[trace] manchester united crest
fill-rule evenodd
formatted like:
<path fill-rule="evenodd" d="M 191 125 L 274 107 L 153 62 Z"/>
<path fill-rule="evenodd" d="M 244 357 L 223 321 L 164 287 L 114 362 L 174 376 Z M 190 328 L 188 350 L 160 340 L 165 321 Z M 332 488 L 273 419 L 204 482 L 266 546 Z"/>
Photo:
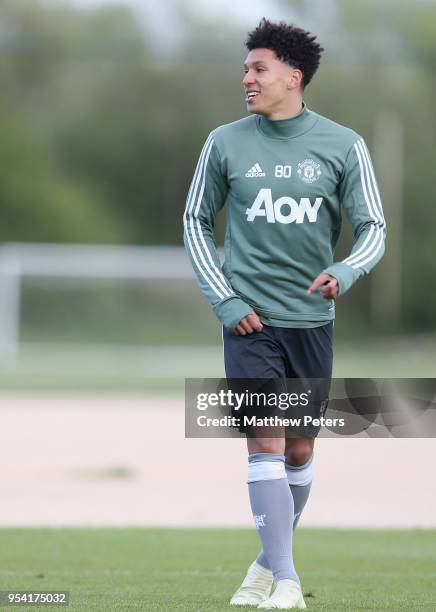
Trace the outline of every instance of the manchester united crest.
<path fill-rule="evenodd" d="M 305 159 L 304 161 L 299 163 L 297 172 L 299 177 L 306 183 L 312 183 L 318 180 L 321 174 L 320 164 L 311 159 Z"/>

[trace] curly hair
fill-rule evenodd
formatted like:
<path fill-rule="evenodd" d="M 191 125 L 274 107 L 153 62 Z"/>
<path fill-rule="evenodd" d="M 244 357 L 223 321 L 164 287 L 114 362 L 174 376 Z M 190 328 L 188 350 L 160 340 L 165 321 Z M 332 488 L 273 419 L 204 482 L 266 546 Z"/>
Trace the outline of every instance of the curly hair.
<path fill-rule="evenodd" d="M 293 67 L 301 70 L 303 74 L 302 85 L 303 90 L 311 80 L 319 66 L 321 55 L 324 50 L 316 40 L 316 37 L 309 32 L 290 24 L 283 22 L 277 24 L 269 21 L 263 17 L 256 29 L 248 33 L 248 37 L 245 44 L 249 51 L 258 48 L 266 48 L 274 51 L 278 59 L 286 62 Z"/>

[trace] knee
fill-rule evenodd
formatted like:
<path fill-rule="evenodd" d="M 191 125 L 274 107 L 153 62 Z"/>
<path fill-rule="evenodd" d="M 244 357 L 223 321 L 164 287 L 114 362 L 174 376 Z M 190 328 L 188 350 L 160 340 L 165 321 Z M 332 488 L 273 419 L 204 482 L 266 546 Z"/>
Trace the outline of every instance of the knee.
<path fill-rule="evenodd" d="M 292 466 L 297 467 L 304 465 L 309 460 L 312 455 L 313 451 L 313 445 L 311 440 L 302 440 L 288 448 L 286 448 L 285 455 L 285 460 L 287 464 Z"/>
<path fill-rule="evenodd" d="M 249 440 L 247 445 L 249 454 L 259 453 L 263 453 L 276 454 L 284 455 L 284 440 L 280 439 L 255 439 L 257 438 Z"/>

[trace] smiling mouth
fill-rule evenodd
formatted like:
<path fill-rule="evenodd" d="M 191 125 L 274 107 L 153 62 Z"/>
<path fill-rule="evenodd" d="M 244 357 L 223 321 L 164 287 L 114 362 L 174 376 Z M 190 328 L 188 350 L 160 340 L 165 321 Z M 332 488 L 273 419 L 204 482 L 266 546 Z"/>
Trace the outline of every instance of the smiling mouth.
<path fill-rule="evenodd" d="M 256 99 L 260 94 L 260 92 L 256 91 L 251 91 L 246 94 L 246 98 L 245 99 L 247 103 L 251 103 L 255 101 Z"/>

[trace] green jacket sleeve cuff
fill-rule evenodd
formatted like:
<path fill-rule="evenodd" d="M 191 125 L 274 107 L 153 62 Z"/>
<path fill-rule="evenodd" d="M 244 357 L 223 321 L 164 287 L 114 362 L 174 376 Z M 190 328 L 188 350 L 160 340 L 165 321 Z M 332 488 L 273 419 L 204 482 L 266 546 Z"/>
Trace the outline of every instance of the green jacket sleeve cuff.
<path fill-rule="evenodd" d="M 213 309 L 216 315 L 225 328 L 233 331 L 242 319 L 253 312 L 252 307 L 245 303 L 238 297 L 231 297 L 215 305 Z"/>
<path fill-rule="evenodd" d="M 323 270 L 323 272 L 332 276 L 337 279 L 339 287 L 339 295 L 343 295 L 354 283 L 359 277 L 359 273 L 348 265 L 340 262 L 334 264 Z"/>

